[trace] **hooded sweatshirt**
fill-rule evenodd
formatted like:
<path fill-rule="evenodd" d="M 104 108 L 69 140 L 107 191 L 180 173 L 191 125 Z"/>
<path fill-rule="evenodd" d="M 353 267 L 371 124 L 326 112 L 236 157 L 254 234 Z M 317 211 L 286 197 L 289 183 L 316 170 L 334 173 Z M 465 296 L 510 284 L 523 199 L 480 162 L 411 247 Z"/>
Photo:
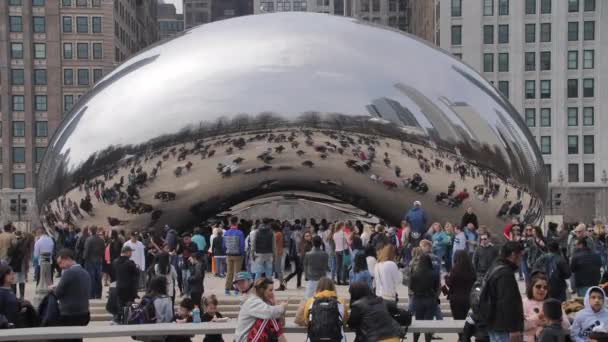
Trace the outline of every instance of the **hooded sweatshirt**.
<path fill-rule="evenodd" d="M 278 319 L 282 317 L 284 313 L 283 306 L 273 306 L 266 303 L 259 297 L 255 295 L 251 295 L 242 305 L 238 316 L 236 330 L 235 329 L 234 340 L 236 342 L 246 342 L 248 337 L 249 332 L 255 323 L 257 319 Z"/>
<path fill-rule="evenodd" d="M 605 296 L 605 292 L 599 287 L 595 286 L 589 288 L 584 299 L 584 309 L 578 312 L 570 329 L 570 334 L 572 341 L 579 342 L 586 342 L 590 334 L 595 327 L 602 325 L 608 325 L 608 312 L 603 305 L 599 312 L 594 312 L 590 305 L 589 298 L 591 290 L 598 289 Z"/>

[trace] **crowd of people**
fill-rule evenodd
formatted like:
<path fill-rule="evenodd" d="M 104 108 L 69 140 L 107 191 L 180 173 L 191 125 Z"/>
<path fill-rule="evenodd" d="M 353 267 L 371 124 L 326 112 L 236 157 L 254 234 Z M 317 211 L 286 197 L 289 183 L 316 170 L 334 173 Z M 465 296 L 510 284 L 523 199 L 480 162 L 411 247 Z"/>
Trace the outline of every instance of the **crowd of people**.
<path fill-rule="evenodd" d="M 374 226 L 359 221 L 332 222 L 316 219 L 288 221 L 269 219 L 250 221 L 233 216 L 224 221 L 202 226 L 180 234 L 168 225 L 159 231 L 125 233 L 112 228 L 88 227 L 80 229 L 72 224 L 58 224 L 52 234 L 39 228 L 34 235 L 17 231 L 8 223 L 0 238 L 0 326 L 26 327 L 34 323 L 23 319 L 25 312 L 31 317 L 31 306 L 25 298 L 25 285 L 32 265 L 36 282 L 53 282 L 40 269 L 45 263 L 61 277 L 49 292 L 58 303 L 58 313 L 52 325 L 87 325 L 90 319 L 89 300 L 101 298 L 104 285 L 110 286 L 106 309 L 112 314 L 114 324 L 222 321 L 221 304 L 213 291 L 238 296 L 241 304 L 234 341 L 286 341 L 283 331 L 287 303 L 276 301 L 275 292 L 306 286 L 295 322 L 307 327 L 309 341 L 344 341 L 344 326 L 356 332 L 356 341 L 399 341 L 408 323 L 408 312 L 400 308 L 399 290 L 405 285 L 408 289 L 407 309 L 418 320 L 444 319 L 439 298 L 446 295 L 453 319 L 467 321 L 459 340 L 468 341 L 473 337 L 480 341 L 562 341 L 567 338 L 579 342 L 591 340 L 605 341 L 608 337 L 608 313 L 605 309 L 603 284 L 608 281 L 608 253 L 605 228 L 600 222 L 590 225 L 580 223 L 570 230 L 567 225 L 548 224 L 546 231 L 513 218 L 502 230 L 502 235 L 494 235 L 480 223 L 471 207 L 466 209 L 460 222 L 429 222 L 421 202 L 415 201 L 398 228 L 380 224 Z M 224 289 L 204 289 L 205 276 L 225 278 Z M 338 297 L 338 286 L 348 286 L 349 299 Z M 190 341 L 190 336 L 170 336 L 162 340 Z M 222 341 L 221 335 L 208 335 L 204 341 Z M 438 337 L 425 333 L 426 342 Z M 523 299 L 519 286 L 523 281 L 525 289 Z"/>

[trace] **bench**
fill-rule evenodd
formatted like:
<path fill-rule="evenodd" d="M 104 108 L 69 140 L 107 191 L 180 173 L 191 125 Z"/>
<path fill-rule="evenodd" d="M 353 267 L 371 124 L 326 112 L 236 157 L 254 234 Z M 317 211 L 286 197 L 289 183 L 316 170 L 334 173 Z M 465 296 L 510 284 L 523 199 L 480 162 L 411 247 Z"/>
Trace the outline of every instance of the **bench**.
<path fill-rule="evenodd" d="M 221 334 L 233 334 L 236 326 L 236 319 L 221 323 L 217 322 L 197 324 L 181 324 L 169 323 L 138 325 L 121 325 L 93 326 L 51 327 L 1 330 L 0 341 L 56 340 L 61 339 L 93 338 L 139 336 L 188 335 Z M 461 333 L 466 321 L 443 320 L 441 321 L 414 321 L 407 332 L 430 333 Z M 306 333 L 306 329 L 289 321 L 284 329 L 284 333 Z"/>

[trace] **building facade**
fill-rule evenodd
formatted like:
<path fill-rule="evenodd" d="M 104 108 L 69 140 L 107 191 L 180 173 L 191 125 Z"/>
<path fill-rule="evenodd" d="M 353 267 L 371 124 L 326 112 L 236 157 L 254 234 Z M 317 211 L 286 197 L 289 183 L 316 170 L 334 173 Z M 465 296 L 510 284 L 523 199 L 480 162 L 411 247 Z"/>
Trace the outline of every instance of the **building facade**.
<path fill-rule="evenodd" d="M 184 20 L 186 29 L 214 21 L 216 21 L 240 16 L 253 14 L 254 12 L 253 8 L 254 4 L 253 0 L 183 0 Z"/>
<path fill-rule="evenodd" d="M 50 138 L 64 116 L 73 106 L 80 96 L 123 60 L 157 40 L 156 1 L 129 0 L 2 0 L 0 5 L 0 158 L 2 162 L 0 172 L 0 222 L 5 223 L 9 221 L 36 224 L 37 220 L 35 197 L 36 174 Z"/>
<path fill-rule="evenodd" d="M 600 58 L 608 53 L 608 1 L 583 0 L 440 0 L 440 46 L 463 60 L 495 85 L 510 101 L 519 112 L 537 141 L 544 158 L 546 171 L 550 184 L 549 214 L 563 215 L 566 222 L 608 220 L 608 136 L 600 133 L 608 128 L 604 115 L 608 110 L 608 62 Z"/>
<path fill-rule="evenodd" d="M 175 5 L 170 4 L 158 3 L 158 21 L 159 39 L 163 40 L 176 34 L 184 31 L 184 18 L 183 14 L 177 14 Z"/>

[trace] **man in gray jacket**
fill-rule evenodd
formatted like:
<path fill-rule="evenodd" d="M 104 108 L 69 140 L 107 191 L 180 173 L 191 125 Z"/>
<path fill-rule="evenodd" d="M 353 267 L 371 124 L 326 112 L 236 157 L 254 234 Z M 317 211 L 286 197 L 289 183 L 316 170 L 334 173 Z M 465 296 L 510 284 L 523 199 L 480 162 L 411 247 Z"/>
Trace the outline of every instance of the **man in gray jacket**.
<path fill-rule="evenodd" d="M 101 235 L 103 231 L 99 231 L 95 226 L 90 229 L 92 235 L 86 239 L 83 256 L 84 265 L 91 278 L 91 290 L 90 299 L 100 299 L 102 296 L 102 278 L 101 274 L 102 270 L 102 265 L 105 253 L 105 244 L 103 239 L 97 234 Z"/>
<path fill-rule="evenodd" d="M 490 241 L 490 237 L 488 233 L 480 235 L 479 246 L 475 252 L 473 259 L 473 265 L 475 270 L 477 274 L 477 278 L 480 279 L 484 276 L 491 267 L 498 256 L 498 250 Z"/>
<path fill-rule="evenodd" d="M 303 266 L 305 273 L 305 279 L 307 283 L 305 298 L 307 299 L 313 296 L 319 280 L 326 275 L 329 270 L 328 263 L 329 258 L 327 253 L 321 249 L 323 242 L 322 238 L 318 235 L 313 237 L 313 249 L 304 256 Z"/>

